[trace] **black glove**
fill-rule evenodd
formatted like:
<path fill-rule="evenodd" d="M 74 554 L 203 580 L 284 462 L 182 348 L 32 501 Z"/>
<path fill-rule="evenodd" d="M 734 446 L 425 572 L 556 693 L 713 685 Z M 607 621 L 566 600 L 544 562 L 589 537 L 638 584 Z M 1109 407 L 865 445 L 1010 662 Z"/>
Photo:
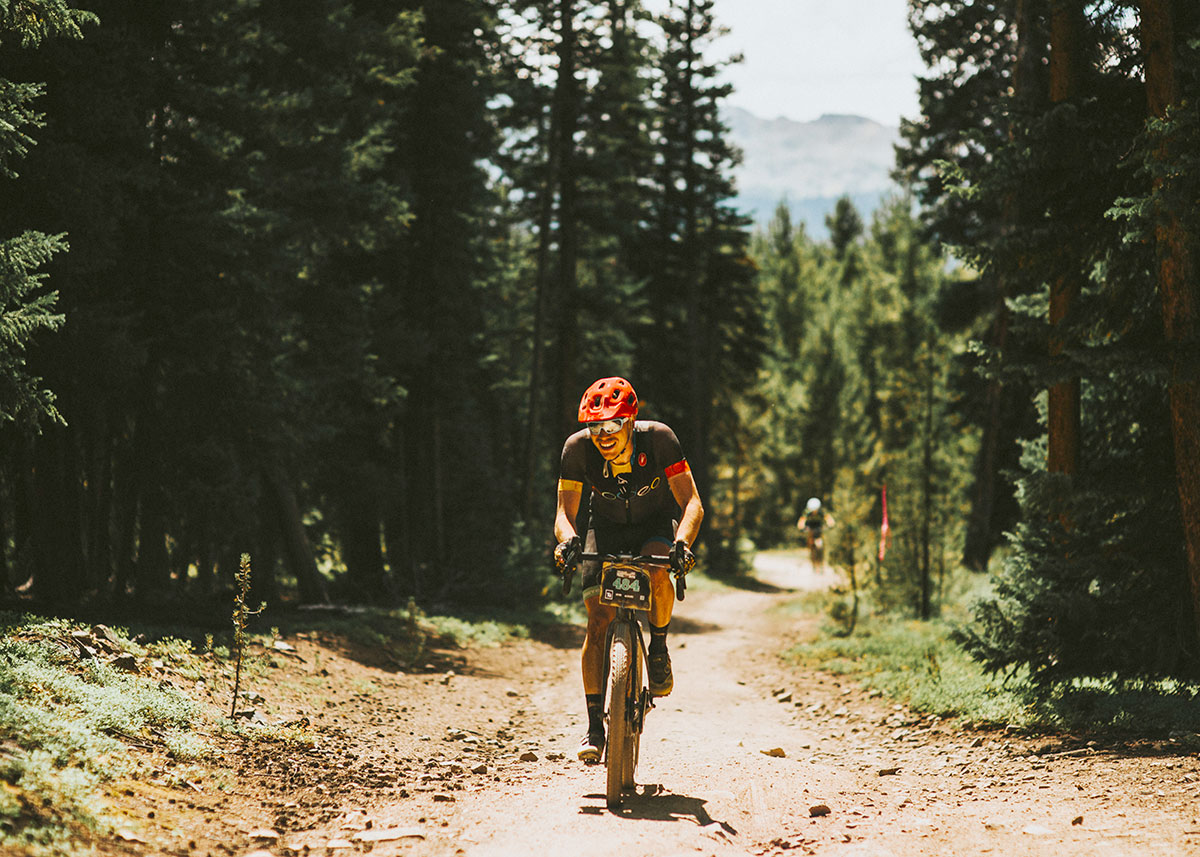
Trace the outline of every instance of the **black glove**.
<path fill-rule="evenodd" d="M 563 575 L 575 568 L 582 552 L 582 543 L 580 537 L 576 535 L 562 542 L 555 548 L 554 553 L 555 568 L 558 574 Z"/>
<path fill-rule="evenodd" d="M 685 575 L 694 568 L 696 561 L 694 554 L 689 548 L 686 542 L 682 540 L 676 540 L 670 551 L 670 563 L 674 573 L 678 576 Z"/>

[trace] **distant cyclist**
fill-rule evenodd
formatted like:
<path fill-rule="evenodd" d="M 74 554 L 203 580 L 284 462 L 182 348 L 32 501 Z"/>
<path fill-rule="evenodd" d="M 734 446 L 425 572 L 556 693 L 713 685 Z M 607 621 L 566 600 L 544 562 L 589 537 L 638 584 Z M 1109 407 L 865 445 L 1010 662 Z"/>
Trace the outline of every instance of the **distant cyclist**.
<path fill-rule="evenodd" d="M 821 565 L 823 561 L 823 534 L 825 529 L 835 527 L 835 521 L 829 513 L 823 510 L 821 500 L 815 496 L 807 501 L 804 515 L 797 521 L 797 527 L 805 535 L 806 543 L 809 549 L 812 563 L 815 567 Z"/>
<path fill-rule="evenodd" d="M 674 685 L 666 639 L 675 596 L 668 568 L 685 575 L 696 563 L 690 549 L 699 531 L 704 512 L 695 482 L 674 431 L 659 421 L 636 421 L 639 403 L 632 385 L 622 377 L 597 379 L 582 396 L 577 417 L 585 427 L 567 438 L 562 451 L 555 523 L 555 560 L 560 572 L 573 565 L 582 550 L 603 554 L 627 553 L 662 557 L 664 565 L 651 571 L 654 607 L 649 619 L 651 636 L 648 652 L 649 691 L 656 696 L 669 695 Z M 582 583 L 588 621 L 582 652 L 582 674 L 589 725 L 578 758 L 590 763 L 598 761 L 604 747 L 603 680 L 606 631 L 615 614 L 615 608 L 599 605 L 600 563 L 584 563 Z M 591 486 L 589 528 L 583 539 L 575 527 L 585 483 Z"/>

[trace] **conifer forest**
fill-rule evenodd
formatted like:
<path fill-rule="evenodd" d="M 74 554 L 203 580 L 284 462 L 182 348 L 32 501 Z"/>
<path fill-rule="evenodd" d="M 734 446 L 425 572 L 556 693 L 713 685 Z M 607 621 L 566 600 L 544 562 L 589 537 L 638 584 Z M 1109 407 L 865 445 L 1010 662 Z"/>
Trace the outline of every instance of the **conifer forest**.
<path fill-rule="evenodd" d="M 644 418 L 665 420 L 680 435 L 707 511 L 697 554 L 709 575 L 738 575 L 750 551 L 795 544 L 805 499 L 820 496 L 837 519 L 829 559 L 878 609 L 922 619 L 937 615 L 952 574 L 987 575 L 991 584 L 958 641 L 990 670 L 1026 669 L 1038 681 L 1200 679 L 1200 4 L 1190 0 L 909 0 L 909 25 L 925 62 L 919 113 L 902 123 L 893 197 L 870 213 L 841 200 L 820 240 L 782 204 L 766 226 L 737 210 L 733 171 L 740 157 L 721 118 L 728 56 L 711 0 L 171 0 L 0 0 L 0 584 L 5 602 L 65 610 L 102 603 L 151 611 L 215 599 L 232 588 L 242 553 L 254 557 L 253 601 L 510 604 L 546 598 L 559 453 L 583 391 L 597 376 L 624 375 L 638 389 Z"/>

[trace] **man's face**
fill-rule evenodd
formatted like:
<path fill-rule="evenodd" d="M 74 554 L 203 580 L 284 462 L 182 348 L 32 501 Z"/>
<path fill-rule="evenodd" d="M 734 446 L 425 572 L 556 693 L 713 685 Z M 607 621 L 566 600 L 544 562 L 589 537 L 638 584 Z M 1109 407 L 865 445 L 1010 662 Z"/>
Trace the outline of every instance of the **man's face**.
<path fill-rule="evenodd" d="M 614 461 L 621 457 L 630 446 L 634 424 L 634 420 L 630 418 L 625 420 L 623 425 L 615 431 L 605 431 L 604 429 L 611 428 L 613 421 L 605 421 L 599 425 L 600 431 L 594 430 L 598 424 L 589 424 L 589 437 L 604 458 L 609 461 Z"/>

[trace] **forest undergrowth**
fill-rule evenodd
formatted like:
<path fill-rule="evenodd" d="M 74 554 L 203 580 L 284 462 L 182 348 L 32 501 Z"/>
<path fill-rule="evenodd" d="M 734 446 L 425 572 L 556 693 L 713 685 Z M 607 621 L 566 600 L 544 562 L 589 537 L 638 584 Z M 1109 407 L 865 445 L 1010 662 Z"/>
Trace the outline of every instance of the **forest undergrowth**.
<path fill-rule="evenodd" d="M 846 611 L 847 592 L 841 588 L 809 593 L 792 603 L 792 610 L 825 616 L 820 639 L 796 645 L 783 654 L 790 662 L 857 679 L 869 690 L 900 702 L 918 712 L 954 719 L 966 726 L 1005 729 L 1032 733 L 1075 732 L 1118 735 L 1159 736 L 1192 741 L 1200 749 L 1200 685 L 1169 679 L 1155 681 L 1089 678 L 1051 686 L 1039 686 L 1022 667 L 991 674 L 958 644 L 957 635 L 970 620 L 972 604 L 987 595 L 987 582 L 979 575 L 959 569 L 948 588 L 954 593 L 944 601 L 941 616 L 923 621 L 892 612 L 872 611 L 871 592 L 860 593 L 860 614 L 852 632 L 847 632 Z"/>

